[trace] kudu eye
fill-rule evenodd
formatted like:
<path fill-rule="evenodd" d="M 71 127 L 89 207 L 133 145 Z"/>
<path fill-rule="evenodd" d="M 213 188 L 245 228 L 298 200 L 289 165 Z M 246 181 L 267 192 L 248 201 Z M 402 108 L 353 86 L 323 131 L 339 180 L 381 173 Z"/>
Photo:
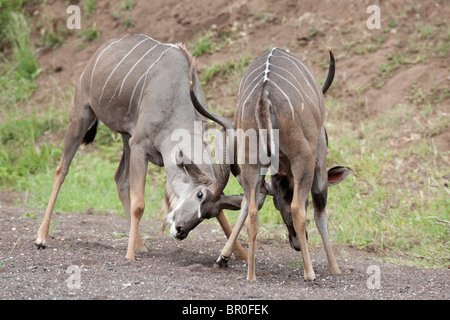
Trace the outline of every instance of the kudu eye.
<path fill-rule="evenodd" d="M 200 199 L 202 199 L 203 195 L 203 194 L 200 190 L 197 194 L 197 198 Z"/>

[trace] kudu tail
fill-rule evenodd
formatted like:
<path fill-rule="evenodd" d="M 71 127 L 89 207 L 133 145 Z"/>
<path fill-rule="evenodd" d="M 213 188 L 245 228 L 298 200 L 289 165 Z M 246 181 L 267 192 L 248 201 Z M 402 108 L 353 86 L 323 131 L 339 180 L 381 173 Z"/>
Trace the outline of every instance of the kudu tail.
<path fill-rule="evenodd" d="M 335 63 L 334 56 L 331 50 L 332 49 L 329 49 L 330 57 L 330 62 L 329 69 L 327 77 L 325 81 L 322 85 L 321 89 L 324 95 L 331 85 L 333 81 L 335 73 Z"/>
<path fill-rule="evenodd" d="M 256 119 L 259 130 L 264 129 L 267 133 L 267 139 L 266 143 L 267 151 L 267 156 L 271 157 L 274 149 L 272 149 L 276 147 L 274 140 L 273 129 L 271 117 L 273 112 L 272 113 L 271 103 L 268 96 L 269 95 L 267 91 L 264 91 L 264 87 L 258 100 L 256 108 Z"/>
<path fill-rule="evenodd" d="M 83 139 L 82 143 L 87 145 L 93 142 L 95 138 L 97 131 L 98 124 L 98 120 L 97 119 L 89 129 L 85 135 Z"/>

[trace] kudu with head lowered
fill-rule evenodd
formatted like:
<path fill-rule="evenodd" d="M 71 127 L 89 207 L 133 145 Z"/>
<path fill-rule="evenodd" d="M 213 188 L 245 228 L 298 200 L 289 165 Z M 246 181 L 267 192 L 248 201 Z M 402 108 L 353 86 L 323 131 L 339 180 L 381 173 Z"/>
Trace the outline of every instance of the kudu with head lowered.
<path fill-rule="evenodd" d="M 233 248 L 233 242 L 237 237 L 246 218 L 249 241 L 249 259 L 247 279 L 255 280 L 255 243 L 258 225 L 258 209 L 256 198 L 262 188 L 273 196 L 275 206 L 281 213 L 288 228 L 291 246 L 302 253 L 305 280 L 312 281 L 315 277 L 308 251 L 306 227 L 306 213 L 308 197 L 311 191 L 314 205 L 314 216 L 316 225 L 323 240 L 331 273 L 339 275 L 340 271 L 333 254 L 328 234 L 326 207 L 328 186 L 337 184 L 349 174 L 350 169 L 346 167 L 335 167 L 326 171 L 326 160 L 328 140 L 324 124 L 325 108 L 323 95 L 331 84 L 334 76 L 334 60 L 331 50 L 329 73 L 325 82 L 320 88 L 311 71 L 296 56 L 274 47 L 252 62 L 241 80 L 238 93 L 238 102 L 234 117 L 234 124 L 204 109 L 201 103 L 195 99 L 195 92 L 191 91 L 194 105 L 200 113 L 213 120 L 218 121 L 227 128 L 243 129 L 241 132 L 264 129 L 268 137 L 258 140 L 258 147 L 265 149 L 277 164 L 278 171 L 269 178 L 265 179 L 261 172 L 263 165 L 260 161 L 252 164 L 250 160 L 252 146 L 246 146 L 245 135 L 237 136 L 237 148 L 240 158 L 239 167 L 235 170 L 240 179 L 245 195 L 238 220 L 228 241 L 216 263 L 219 267 L 226 266 Z M 274 137 L 274 130 L 278 131 L 278 142 Z M 278 157 L 274 158 L 274 151 L 278 151 Z"/>
<path fill-rule="evenodd" d="M 123 142 L 123 154 L 115 177 L 118 193 L 130 226 L 129 242 L 126 258 L 135 260 L 135 249 L 146 250 L 138 229 L 138 225 L 144 211 L 144 192 L 148 161 L 165 168 L 166 174 L 166 190 L 165 199 L 173 225 L 171 232 L 174 237 L 181 239 L 186 238 L 188 230 L 195 227 L 198 223 L 186 225 L 183 215 L 199 214 L 205 218 L 217 217 L 227 236 L 231 233 L 231 229 L 221 209 L 239 210 L 242 197 L 236 196 L 224 196 L 222 192 L 228 180 L 229 168 L 225 166 L 216 179 L 212 161 L 192 165 L 181 156 L 179 142 L 172 139 L 172 133 L 176 130 L 184 130 L 189 141 L 204 147 L 203 137 L 193 130 L 195 123 L 204 120 L 193 108 L 189 95 L 190 84 L 194 83 L 195 94 L 205 103 L 192 58 L 182 45 L 163 44 L 144 35 L 128 35 L 118 39 L 112 39 L 100 47 L 90 60 L 82 73 L 75 91 L 69 113 L 69 122 L 64 143 L 64 151 L 57 169 L 52 193 L 35 244 L 40 248 L 45 247 L 51 218 L 57 196 L 67 174 L 72 160 L 80 144 L 93 142 L 99 120 L 113 131 L 121 134 Z M 200 208 L 200 202 L 207 196 L 214 201 L 214 205 Z M 246 259 L 246 253 L 238 243 L 236 255 L 237 259 Z M 186 208 L 185 204 L 191 199 L 195 199 L 198 205 L 194 208 Z M 184 155 L 193 159 L 192 150 L 183 150 Z M 211 157 L 211 153 L 206 152 L 206 157 Z"/>

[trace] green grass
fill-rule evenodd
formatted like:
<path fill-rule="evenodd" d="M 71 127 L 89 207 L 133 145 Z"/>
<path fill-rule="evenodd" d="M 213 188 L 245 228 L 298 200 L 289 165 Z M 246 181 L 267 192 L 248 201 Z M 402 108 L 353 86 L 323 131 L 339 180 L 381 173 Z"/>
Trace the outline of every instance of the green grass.
<path fill-rule="evenodd" d="M 387 56 L 387 62 L 380 64 L 379 74 L 384 77 L 391 75 L 394 70 L 398 69 L 401 65 L 405 65 L 416 64 L 427 60 L 426 54 L 418 53 L 416 55 L 412 55 L 407 53 L 403 54 L 391 54 Z"/>
<path fill-rule="evenodd" d="M 61 148 L 51 143 L 38 143 L 39 138 L 60 129 L 62 123 L 60 118 L 52 112 L 54 110 L 50 110 L 44 114 L 39 115 L 35 114 L 24 116 L 23 113 L 16 111 L 9 112 L 6 121 L 0 124 L 0 139 L 3 147 L 0 150 L 0 186 L 9 186 L 15 184 L 20 188 L 20 182 L 27 179 L 34 174 L 47 169 L 49 163 L 53 163 L 56 159 L 57 155 Z"/>
<path fill-rule="evenodd" d="M 87 154 L 77 154 L 72 164 L 68 175 L 62 187 L 55 206 L 55 211 L 60 212 L 85 212 L 89 210 L 99 213 L 112 213 L 125 216 L 122 206 L 117 194 L 116 185 L 114 181 L 114 175 L 120 160 L 114 161 L 103 158 L 100 152 L 94 152 Z M 29 201 L 25 204 L 32 208 L 45 209 L 52 190 L 54 168 L 50 168 L 37 174 L 30 179 L 21 181 L 19 188 L 29 195 Z M 147 178 L 146 191 L 146 211 L 145 218 L 158 218 L 160 207 L 164 192 L 164 176 L 163 171 L 152 168 Z M 119 148 L 116 152 L 120 158 Z"/>
<path fill-rule="evenodd" d="M 24 16 L 22 4 L 27 1 L 17 1 L 11 2 L 0 1 L 0 48 L 3 44 L 6 47 L 11 46 L 12 53 L 8 54 L 0 53 L 0 71 L 1 75 L 0 80 L 0 111 L 6 108 L 9 108 L 17 102 L 27 99 L 35 89 L 34 79 L 38 76 L 41 70 L 37 61 L 30 38 L 30 27 Z"/>
<path fill-rule="evenodd" d="M 229 60 L 222 64 L 214 63 L 206 67 L 201 73 L 201 84 L 206 85 L 211 79 L 215 77 L 220 76 L 226 77 L 234 73 L 243 73 L 248 66 L 252 60 L 249 55 L 244 55 L 238 60 L 233 59 Z"/>
<path fill-rule="evenodd" d="M 4 57 L 0 63 L 0 72 L 2 75 L 0 78 L 0 109 L 8 108 L 15 104 L 16 102 L 25 100 L 33 93 L 36 88 L 36 86 L 33 80 L 25 77 L 21 77 L 16 70 L 16 63 L 6 59 Z"/>
<path fill-rule="evenodd" d="M 63 150 L 63 141 L 54 142 L 47 142 L 41 137 L 50 136 L 60 131 L 64 131 L 67 124 L 65 111 L 49 110 L 43 114 L 33 114 L 29 116 L 14 112 L 9 112 L 7 121 L 0 123 L 0 136 L 3 147 L 0 151 L 0 190 L 4 189 L 15 190 L 27 195 L 26 206 L 37 209 L 45 209 L 53 187 L 54 173 Z M 95 212 L 112 212 L 125 215 L 118 197 L 114 180 L 114 175 L 120 160 L 122 148 L 119 137 L 101 124 L 97 137 L 96 148 L 82 146 L 76 155 L 71 166 L 67 177 L 57 200 L 55 211 L 62 212 L 80 211 L 84 212 L 93 208 Z M 153 218 L 158 217 L 160 207 L 164 191 L 164 171 L 158 168 L 150 166 L 146 189 L 147 197 L 147 210 Z"/>
<path fill-rule="evenodd" d="M 423 25 L 419 27 L 419 31 L 421 39 L 422 38 L 426 38 L 431 36 L 435 33 L 437 28 L 435 26 L 429 25 Z"/>
<path fill-rule="evenodd" d="M 212 41 L 216 34 L 212 31 L 204 32 L 201 36 L 197 36 L 197 40 L 191 45 L 192 49 L 191 49 L 193 57 L 194 56 L 199 56 L 203 54 L 208 54 L 213 53 L 218 49 L 218 45 Z"/>
<path fill-rule="evenodd" d="M 442 220 L 450 221 L 450 199 L 448 189 L 444 187 L 442 177 L 448 174 L 449 153 L 438 152 L 433 145 L 419 137 L 427 137 L 434 125 L 440 130 L 448 127 L 448 121 L 430 122 L 425 121 L 430 114 L 417 112 L 422 106 L 409 104 L 399 105 L 372 120 L 367 120 L 358 128 L 354 129 L 341 113 L 342 107 L 337 103 L 328 103 L 328 119 L 341 118 L 338 126 L 332 124 L 327 126 L 330 139 L 329 167 L 333 164 L 349 165 L 353 170 L 353 175 L 339 185 L 329 189 L 328 211 L 330 215 L 330 233 L 334 242 L 351 244 L 361 248 L 371 247 L 387 256 L 392 261 L 429 267 L 447 267 L 450 259 L 449 242 L 449 228 L 439 224 L 432 217 L 437 217 Z M 412 130 L 418 139 L 405 146 L 403 132 Z M 321 243 L 317 233 L 313 231 L 311 242 Z M 429 99 L 421 96 L 416 102 L 422 102 Z M 439 112 L 437 106 L 433 112 Z"/>
<path fill-rule="evenodd" d="M 100 30 L 96 28 L 85 28 L 85 29 L 79 32 L 78 35 L 79 36 L 83 38 L 84 40 L 89 42 L 92 41 L 96 40 L 100 35 Z"/>
<path fill-rule="evenodd" d="M 94 13 L 96 9 L 96 0 L 85 0 L 83 4 L 83 9 L 88 13 Z"/>
<path fill-rule="evenodd" d="M 40 70 L 34 51 L 31 45 L 30 34 L 30 29 L 28 24 L 25 19 L 24 15 L 20 13 L 11 12 L 10 17 L 10 22 L 8 30 L 9 32 L 9 39 L 12 43 L 13 47 L 13 56 L 17 65 L 16 69 L 19 77 L 22 77 L 30 79 L 34 79 L 39 74 Z"/>
<path fill-rule="evenodd" d="M 128 11 L 132 10 L 135 5 L 135 3 L 131 0 L 122 0 L 121 3 L 122 9 L 126 11 Z"/>

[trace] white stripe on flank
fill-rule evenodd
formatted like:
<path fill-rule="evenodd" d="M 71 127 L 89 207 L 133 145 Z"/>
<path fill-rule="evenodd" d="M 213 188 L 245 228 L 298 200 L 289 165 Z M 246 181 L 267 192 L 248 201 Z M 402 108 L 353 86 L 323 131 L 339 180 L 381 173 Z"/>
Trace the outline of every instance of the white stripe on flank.
<path fill-rule="evenodd" d="M 138 64 L 143 60 L 145 56 L 158 46 L 160 44 L 157 44 L 154 46 L 145 53 L 133 66 L 124 78 L 121 85 L 119 93 L 119 97 L 120 97 L 124 84 L 126 80 L 131 73 Z"/>
<path fill-rule="evenodd" d="M 297 78 L 292 73 L 285 69 L 281 67 L 277 66 L 273 64 L 271 64 L 272 66 L 280 69 L 292 76 L 292 77 L 296 82 L 300 88 L 300 89 L 304 89 L 303 88 Z M 315 104 L 311 98 L 306 91 L 303 91 L 310 101 L 315 105 Z M 302 110 L 304 109 L 304 105 L 302 101 Z"/>
<path fill-rule="evenodd" d="M 289 74 L 296 82 L 301 89 L 302 89 L 302 87 L 296 76 L 294 75 L 289 71 L 288 70 L 273 64 L 269 64 L 272 66 L 276 68 L 280 69 L 285 72 Z"/>
<path fill-rule="evenodd" d="M 177 45 L 171 44 L 169 43 L 165 44 L 167 43 L 162 43 L 144 34 L 138 34 L 145 37 L 157 43 L 158 44 L 165 45 L 169 46 L 173 48 L 179 48 L 179 46 Z"/>
<path fill-rule="evenodd" d="M 300 63 L 300 64 L 308 73 L 312 79 L 315 79 L 314 75 L 311 72 L 307 66 L 299 59 L 297 57 L 292 55 L 293 56 L 290 56 L 293 59 L 299 63 Z M 278 50 L 287 56 L 289 56 L 287 53 L 280 50 Z"/>
<path fill-rule="evenodd" d="M 149 70 L 160 60 L 165 52 L 172 48 L 178 48 L 178 46 L 176 46 L 170 45 L 170 48 L 166 49 L 160 56 L 147 71 L 147 73 L 144 79 L 144 83 L 142 87 L 141 86 L 141 90 L 138 102 L 138 107 L 140 110 L 140 104 L 142 96 L 142 93 L 146 83 Z"/>
<path fill-rule="evenodd" d="M 145 76 L 143 85 L 142 85 L 138 101 L 138 113 L 140 110 L 140 104 L 142 96 L 143 90 L 145 86 L 147 79 L 148 75 L 148 71 Z"/>
<path fill-rule="evenodd" d="M 256 83 L 256 84 L 251 91 L 247 97 L 242 105 L 241 115 L 241 119 L 242 119 L 244 111 L 244 108 L 246 103 L 249 98 L 253 93 L 256 88 L 259 84 L 261 82 L 262 78 Z"/>
<path fill-rule="evenodd" d="M 178 46 L 170 44 L 162 44 L 159 42 L 149 37 L 146 37 L 156 42 L 157 44 L 148 50 L 135 64 L 130 70 L 124 78 L 121 84 L 120 90 L 119 93 L 119 97 L 120 97 L 124 84 L 126 80 L 131 73 L 134 69 L 144 58 L 149 53 L 158 46 L 161 45 L 167 45 L 173 48 L 179 48 Z M 144 34 L 143 36 L 145 36 Z"/>
<path fill-rule="evenodd" d="M 119 87 L 119 85 L 117 85 L 115 90 L 108 103 L 108 105 L 109 105 L 116 95 L 116 93 Z"/>
<path fill-rule="evenodd" d="M 292 63 L 302 75 L 302 76 L 305 81 L 316 97 L 317 99 L 317 94 L 311 85 L 303 72 L 299 67 L 291 58 L 283 56 L 274 56 L 276 57 L 286 59 Z"/>
<path fill-rule="evenodd" d="M 297 87 L 295 87 L 293 83 L 286 78 L 280 75 L 279 74 L 272 71 L 273 74 L 281 78 L 290 84 L 298 93 L 302 98 L 303 102 L 304 100 L 303 94 L 299 91 Z M 307 97 L 312 103 L 315 107 L 315 103 L 309 96 L 309 95 L 304 92 Z"/>
<path fill-rule="evenodd" d="M 145 75 L 145 80 L 146 82 L 147 76 L 151 68 L 161 59 L 165 52 L 173 48 L 174 48 L 174 46 L 170 46 L 168 49 L 164 50 L 161 54 L 149 67 L 146 71 L 138 80 L 136 84 L 133 89 L 131 97 L 130 97 L 128 110 L 126 115 L 128 115 L 130 111 L 132 103 L 133 98 L 137 87 L 140 82 Z M 141 90 L 141 94 L 142 96 L 142 91 L 144 86 L 145 86 L 145 81 Z M 138 106 L 140 103 L 140 99 L 138 102 Z M 139 100 L 141 97 L 140 95 L 140 97 Z"/>
<path fill-rule="evenodd" d="M 240 98 L 240 101 L 245 98 L 242 104 L 241 115 L 242 119 L 245 107 L 248 100 L 253 94 L 260 83 L 270 81 L 283 95 L 286 99 L 291 109 L 292 117 L 294 120 L 295 116 L 294 108 L 290 98 L 277 83 L 277 82 L 269 78 L 269 73 L 272 73 L 279 78 L 286 82 L 295 89 L 302 99 L 301 106 L 301 110 L 304 110 L 305 97 L 317 108 L 319 101 L 319 96 L 317 92 L 311 84 L 302 68 L 304 68 L 309 76 L 313 79 L 316 79 L 314 77 L 305 65 L 297 58 L 288 54 L 285 52 L 275 47 L 269 51 L 266 60 L 264 64 L 256 68 L 251 72 L 247 76 L 240 84 L 238 93 Z M 317 100 L 315 102 L 314 99 L 302 85 L 297 77 L 287 69 L 276 65 L 269 60 L 273 57 L 285 59 L 292 63 L 299 72 L 309 88 Z M 295 83 L 282 75 L 274 71 L 275 68 L 287 73 L 295 80 Z M 263 67 L 264 65 L 265 67 L 264 71 L 260 73 L 247 84 L 252 75 Z M 275 55 L 275 50 L 281 51 L 282 55 Z M 253 86 L 252 90 L 245 96 L 246 92 Z"/>
<path fill-rule="evenodd" d="M 295 118 L 294 111 L 291 101 L 284 91 L 273 81 L 270 79 L 267 80 L 274 84 L 277 89 L 284 95 L 288 102 L 290 106 L 292 114 L 292 118 L 294 119 Z"/>
<path fill-rule="evenodd" d="M 261 80 L 260 76 L 261 76 L 265 73 L 263 72 L 262 72 L 256 76 L 248 85 L 242 93 L 243 96 L 251 86 L 256 80 Z"/>
<path fill-rule="evenodd" d="M 316 92 L 315 91 L 307 79 L 304 74 L 300 69 L 296 63 L 291 59 L 290 58 L 281 56 L 277 56 L 277 57 L 286 59 L 290 61 L 297 69 L 302 75 L 303 78 L 311 90 L 314 94 L 317 99 L 317 102 L 313 102 L 314 105 L 317 109 L 316 104 L 318 104 L 318 106 L 320 102 Z M 313 101 L 307 93 L 307 92 L 308 91 L 304 90 L 305 93 L 311 101 Z"/>
<path fill-rule="evenodd" d="M 240 85 L 239 88 L 238 95 L 240 95 L 241 85 L 244 87 L 245 87 L 246 83 L 248 80 L 248 79 L 251 75 L 262 67 L 266 65 L 264 64 L 260 66 L 252 71 L 246 78 L 242 80 Z"/>
<path fill-rule="evenodd" d="M 158 44 L 162 44 L 160 42 L 144 34 L 138 34 L 140 35 L 147 38 L 148 39 L 149 39 L 157 43 Z"/>
<path fill-rule="evenodd" d="M 316 90 L 315 91 L 308 80 L 305 76 L 304 74 L 297 65 L 292 59 L 293 59 L 299 63 L 303 67 L 313 80 L 315 80 L 315 79 L 314 75 L 310 72 L 307 66 L 303 64 L 303 62 L 296 57 L 294 56 L 289 56 L 287 53 L 280 50 L 277 51 L 279 51 L 285 55 L 285 58 L 289 59 L 297 68 L 302 74 L 306 82 L 313 92 L 317 99 L 318 100 L 319 100 L 319 96 L 318 96 L 316 91 L 318 88 L 318 86 L 316 86 Z"/>
<path fill-rule="evenodd" d="M 114 44 L 120 41 L 124 38 L 127 36 L 125 36 L 121 38 L 112 42 L 104 49 L 102 51 L 97 58 L 96 62 L 95 63 L 92 71 L 91 76 L 90 88 L 92 88 L 93 78 L 94 73 L 96 68 L 96 66 L 100 58 L 106 50 Z"/>
<path fill-rule="evenodd" d="M 106 80 L 104 85 L 102 89 L 102 92 L 99 98 L 98 102 L 100 103 L 102 97 L 104 93 L 106 86 L 113 74 L 122 63 L 135 49 L 137 47 L 142 43 L 145 41 L 149 40 L 146 38 L 135 45 L 120 61 L 113 69 L 112 71 Z"/>
<path fill-rule="evenodd" d="M 81 84 L 83 76 L 85 72 L 85 70 L 84 70 L 81 75 L 79 81 L 78 85 L 78 89 L 81 89 Z"/>
<path fill-rule="evenodd" d="M 272 73 L 282 79 L 290 84 L 297 92 L 302 98 L 303 101 L 304 99 L 304 98 L 302 94 L 296 86 L 290 81 L 286 78 L 277 73 L 272 71 Z"/>

